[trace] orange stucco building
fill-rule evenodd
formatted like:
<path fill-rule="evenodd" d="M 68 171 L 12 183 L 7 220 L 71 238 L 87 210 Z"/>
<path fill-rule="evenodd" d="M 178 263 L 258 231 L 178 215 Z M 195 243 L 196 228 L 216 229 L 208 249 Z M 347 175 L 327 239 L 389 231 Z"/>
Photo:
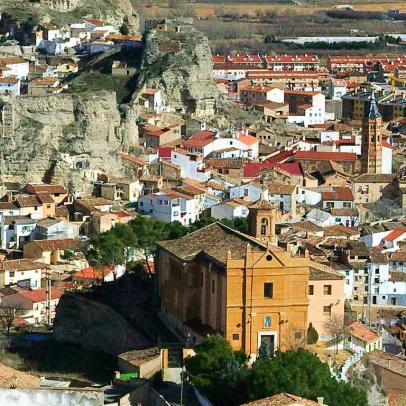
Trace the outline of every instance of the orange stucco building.
<path fill-rule="evenodd" d="M 310 267 L 309 290 L 309 300 L 308 319 L 312 324 L 318 333 L 320 339 L 326 339 L 331 338 L 325 327 L 325 323 L 331 318 L 344 323 L 344 303 L 345 299 L 344 286 L 344 276 L 325 265 L 314 262 L 311 262 Z"/>
<path fill-rule="evenodd" d="M 307 328 L 308 308 L 309 260 L 308 256 L 296 257 L 270 244 L 234 230 L 220 223 L 214 223 L 177 240 L 159 242 L 157 269 L 159 276 L 161 303 L 163 314 L 185 334 L 190 333 L 192 340 L 199 340 L 212 333 L 218 332 L 224 335 L 235 350 L 243 349 L 247 354 L 257 354 L 260 347 L 266 348 L 271 356 L 278 347 L 283 350 L 292 346 L 298 340 L 303 340 Z"/>

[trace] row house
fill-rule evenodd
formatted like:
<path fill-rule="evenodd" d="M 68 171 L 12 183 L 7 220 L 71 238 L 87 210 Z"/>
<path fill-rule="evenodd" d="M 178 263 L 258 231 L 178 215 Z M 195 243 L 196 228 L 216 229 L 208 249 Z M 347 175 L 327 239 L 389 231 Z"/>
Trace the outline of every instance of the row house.
<path fill-rule="evenodd" d="M 329 55 L 327 59 L 327 69 L 331 72 L 337 73 L 348 72 L 364 72 L 373 69 L 374 62 L 371 56 L 365 55 L 360 56 L 358 55 Z"/>
<path fill-rule="evenodd" d="M 280 71 L 314 71 L 319 69 L 320 62 L 319 58 L 315 55 L 291 55 L 286 54 L 282 55 L 266 55 L 265 58 L 266 67 L 271 70 Z"/>
<path fill-rule="evenodd" d="M 328 80 L 328 72 L 310 71 L 282 71 L 260 70 L 247 71 L 246 78 L 254 85 L 271 86 L 275 86 L 291 90 L 304 91 L 322 91 L 321 85 Z"/>

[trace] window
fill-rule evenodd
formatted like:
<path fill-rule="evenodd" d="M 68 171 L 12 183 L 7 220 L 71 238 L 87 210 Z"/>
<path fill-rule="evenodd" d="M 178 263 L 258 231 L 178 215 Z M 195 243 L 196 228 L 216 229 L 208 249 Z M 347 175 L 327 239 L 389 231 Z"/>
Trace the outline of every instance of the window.
<path fill-rule="evenodd" d="M 239 334 L 238 333 L 234 333 L 233 335 L 232 333 L 232 340 L 236 341 L 239 340 Z"/>
<path fill-rule="evenodd" d="M 331 316 L 331 307 L 330 305 L 328 306 L 323 306 L 323 314 L 327 316 Z"/>
<path fill-rule="evenodd" d="M 9 273 L 10 278 L 13 278 L 15 275 L 14 271 Z"/>
<path fill-rule="evenodd" d="M 143 202 L 140 202 L 140 203 L 141 208 L 144 204 Z"/>
<path fill-rule="evenodd" d="M 309 285 L 309 295 L 314 295 L 314 285 Z"/>
<path fill-rule="evenodd" d="M 212 283 L 212 294 L 216 293 L 215 292 L 215 281 L 213 278 Z"/>
<path fill-rule="evenodd" d="M 294 334 L 295 341 L 296 340 L 300 340 L 302 337 L 302 333 L 300 331 L 296 331 Z"/>
<path fill-rule="evenodd" d="M 267 283 L 269 282 L 265 283 L 264 284 L 264 297 L 267 298 L 273 298 L 273 283 Z"/>
<path fill-rule="evenodd" d="M 391 298 L 391 305 L 396 305 L 396 298 Z"/>
<path fill-rule="evenodd" d="M 332 293 L 332 286 L 330 285 L 324 285 L 323 289 L 324 295 L 331 295 Z"/>
<path fill-rule="evenodd" d="M 344 202 L 343 205 L 344 208 L 351 208 L 351 202 Z"/>
<path fill-rule="evenodd" d="M 270 328 L 272 323 L 271 316 L 265 316 L 264 319 L 264 327 L 266 328 Z"/>

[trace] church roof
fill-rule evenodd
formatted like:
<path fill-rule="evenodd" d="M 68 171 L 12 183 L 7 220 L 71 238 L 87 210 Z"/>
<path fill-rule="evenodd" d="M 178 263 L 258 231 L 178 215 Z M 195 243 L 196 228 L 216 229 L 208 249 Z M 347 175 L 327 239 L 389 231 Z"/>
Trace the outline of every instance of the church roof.
<path fill-rule="evenodd" d="M 267 245 L 259 241 L 252 237 L 232 229 L 219 222 L 217 222 L 200 229 L 176 240 L 170 240 L 158 242 L 158 245 L 175 256 L 185 261 L 192 261 L 199 253 L 203 252 L 220 263 L 226 265 L 228 250 L 235 257 L 243 257 L 245 253 L 247 244 L 250 244 L 255 250 L 262 251 L 266 251 Z"/>
<path fill-rule="evenodd" d="M 379 111 L 377 106 L 374 92 L 372 92 L 371 95 L 371 99 L 370 108 L 368 116 L 369 119 L 377 119 L 382 117 Z"/>
<path fill-rule="evenodd" d="M 248 209 L 267 210 L 273 210 L 277 208 L 277 207 L 274 202 L 270 202 L 263 197 L 263 195 L 261 195 L 260 199 L 248 206 L 250 208 Z"/>

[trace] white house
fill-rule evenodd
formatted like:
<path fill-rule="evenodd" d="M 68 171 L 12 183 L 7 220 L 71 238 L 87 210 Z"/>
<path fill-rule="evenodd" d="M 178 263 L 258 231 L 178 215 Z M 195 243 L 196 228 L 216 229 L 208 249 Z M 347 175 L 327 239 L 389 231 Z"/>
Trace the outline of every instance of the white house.
<path fill-rule="evenodd" d="M 347 187 L 338 187 L 332 191 L 321 192 L 322 201 L 322 205 L 323 209 L 331 209 L 354 208 L 354 199 L 353 194 L 351 189 Z"/>
<path fill-rule="evenodd" d="M 231 149 L 235 150 L 233 158 L 249 158 L 253 159 L 259 157 L 259 142 L 255 137 L 241 133 L 236 133 L 231 137 L 226 138 L 220 136 L 218 132 L 206 131 L 202 131 L 182 143 L 184 148 L 192 153 L 200 154 L 206 157 L 215 152 Z"/>
<path fill-rule="evenodd" d="M 406 232 L 402 230 L 392 230 L 385 236 L 383 238 L 381 242 L 386 252 L 394 252 L 399 250 L 399 242 L 404 241 L 406 238 Z"/>
<path fill-rule="evenodd" d="M 37 220 L 23 216 L 3 216 L 1 220 L 0 226 L 1 246 L 2 249 L 8 249 L 10 248 L 17 249 L 21 248 L 24 243 L 32 240 L 34 235 L 34 231 Z"/>
<path fill-rule="evenodd" d="M 330 209 L 330 212 L 334 221 L 334 224 L 341 224 L 347 227 L 357 227 L 359 224 L 359 217 L 358 212 L 356 209 L 346 208 L 338 208 L 336 209 Z"/>
<path fill-rule="evenodd" d="M 329 131 L 325 130 L 327 131 L 321 131 L 320 134 L 320 142 L 322 143 L 332 141 L 337 141 L 340 139 L 340 135 L 339 131 Z"/>
<path fill-rule="evenodd" d="M 252 202 L 237 198 L 234 199 L 226 200 L 216 205 L 211 207 L 211 217 L 218 219 L 233 219 L 239 217 L 248 217 L 248 205 Z"/>
<path fill-rule="evenodd" d="M 321 227 L 327 227 L 335 224 L 334 219 L 331 214 L 321 210 L 314 208 L 307 214 L 306 219 L 314 224 L 315 224 Z"/>
<path fill-rule="evenodd" d="M 285 103 L 289 103 L 289 115 L 286 122 L 295 123 L 307 127 L 310 125 L 324 124 L 326 118 L 325 105 L 325 95 L 320 92 L 290 91 L 285 91 Z"/>
<path fill-rule="evenodd" d="M 0 77 L 0 94 L 9 94 L 20 95 L 20 79 L 17 77 L 10 76 L 8 77 Z"/>
<path fill-rule="evenodd" d="M 141 195 L 138 201 L 138 210 L 144 214 L 148 214 L 152 218 L 166 222 L 178 221 L 185 225 L 191 224 L 198 220 L 200 213 L 197 207 L 195 198 L 191 196 L 176 191 L 171 189 L 165 189 L 155 193 L 142 196 Z"/>
<path fill-rule="evenodd" d="M 5 287 L 15 285 L 20 287 L 34 290 L 41 288 L 42 271 L 47 268 L 46 264 L 39 262 L 35 262 L 30 259 L 20 259 L 16 260 L 7 260 L 1 263 L 0 264 L 0 287 Z"/>
<path fill-rule="evenodd" d="M 2 77 L 16 77 L 22 80 L 26 80 L 28 76 L 29 72 L 29 62 L 21 57 L 9 56 L 11 57 L 4 57 L 0 58 L 0 68 L 2 72 Z"/>
<path fill-rule="evenodd" d="M 185 150 L 176 148 L 171 151 L 171 163 L 180 167 L 181 173 L 181 178 L 190 178 L 196 180 L 200 182 L 204 182 L 210 179 L 211 174 L 210 170 L 205 168 L 205 164 L 202 156 L 193 154 Z"/>
<path fill-rule="evenodd" d="M 322 199 L 321 195 L 322 191 L 318 188 L 314 188 L 298 187 L 298 190 L 296 195 L 296 199 L 297 203 L 304 203 L 309 206 L 314 206 L 318 204 L 319 204 Z"/>
<path fill-rule="evenodd" d="M 332 78 L 329 83 L 328 90 L 328 97 L 333 100 L 340 100 L 343 95 L 347 93 L 346 81 L 342 79 L 338 79 Z"/>
<path fill-rule="evenodd" d="M 18 215 L 20 210 L 19 209 L 15 204 L 15 203 L 11 201 L 12 202 L 0 202 L 0 222 L 4 216 L 16 216 Z"/>

